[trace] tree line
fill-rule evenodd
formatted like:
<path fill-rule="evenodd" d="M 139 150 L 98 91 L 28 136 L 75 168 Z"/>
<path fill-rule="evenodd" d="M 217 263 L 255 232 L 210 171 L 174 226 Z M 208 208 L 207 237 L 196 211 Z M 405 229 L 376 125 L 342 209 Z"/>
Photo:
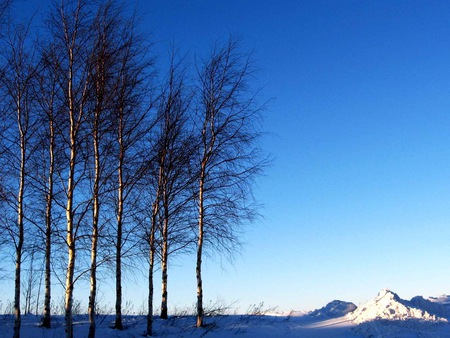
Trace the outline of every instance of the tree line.
<path fill-rule="evenodd" d="M 66 337 L 73 338 L 73 294 L 76 283 L 80 278 L 89 277 L 89 337 L 95 337 L 99 268 L 106 266 L 115 273 L 115 328 L 122 331 L 122 297 L 123 269 L 146 261 L 148 265 L 148 295 L 147 336 L 153 335 L 154 289 L 154 271 L 159 265 L 162 277 L 161 318 L 168 318 L 168 263 L 173 254 L 196 253 L 197 307 L 196 327 L 204 326 L 202 263 L 205 252 L 220 253 L 239 250 L 240 226 L 255 219 L 258 209 L 252 195 L 253 182 L 267 163 L 259 147 L 261 106 L 257 99 L 259 93 L 253 89 L 254 69 L 250 53 L 242 51 L 239 40 L 231 37 L 226 42 L 213 44 L 209 53 L 191 63 L 173 48 L 166 59 L 167 69 L 158 69 L 152 46 L 134 17 L 120 1 L 57 0 L 52 3 L 42 27 L 15 22 L 12 1 L 4 1 L 0 7 L 0 168 L 0 254 L 5 258 L 14 253 L 14 337 L 20 337 L 21 310 L 30 311 L 30 300 L 26 293 L 23 308 L 24 262 L 29 262 L 31 270 L 41 259 L 44 272 L 44 290 L 42 327 L 51 328 L 52 284 L 56 278 L 64 287 Z"/>

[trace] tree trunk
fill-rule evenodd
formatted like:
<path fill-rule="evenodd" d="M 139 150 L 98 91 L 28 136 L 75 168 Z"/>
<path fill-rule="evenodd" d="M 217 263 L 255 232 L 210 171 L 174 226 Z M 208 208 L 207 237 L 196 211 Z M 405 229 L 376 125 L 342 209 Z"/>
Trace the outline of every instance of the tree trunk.
<path fill-rule="evenodd" d="M 14 338 L 20 338 L 21 319 L 20 302 L 20 298 L 21 270 L 22 251 L 23 243 L 23 225 L 19 225 L 19 236 L 18 243 L 16 249 L 16 257 L 15 280 L 15 287 L 14 310 L 15 315 L 14 328 Z"/>
<path fill-rule="evenodd" d="M 26 144 L 24 132 L 22 128 L 22 113 L 20 103 L 20 96 L 17 101 L 18 103 L 17 114 L 18 120 L 18 124 L 20 135 L 20 148 L 21 156 L 18 198 L 17 214 L 18 216 L 18 237 L 16 249 L 16 258 L 15 281 L 15 286 L 14 309 L 15 313 L 14 332 L 14 338 L 20 338 L 21 319 L 20 304 L 21 282 L 21 274 L 22 252 L 24 240 L 24 222 L 23 224 L 24 217 L 23 204 L 25 180 L 25 154 Z"/>
<path fill-rule="evenodd" d="M 164 212 L 163 237 L 161 261 L 162 283 L 162 290 L 161 313 L 161 319 L 168 319 L 168 308 L 167 304 L 168 296 L 168 283 L 167 285 L 168 277 L 168 226 L 169 220 L 168 209 L 167 205 L 164 205 Z"/>
<path fill-rule="evenodd" d="M 122 302 L 121 269 L 121 251 L 122 241 L 121 243 L 122 237 L 122 221 L 118 220 L 117 238 L 116 257 L 116 299 L 115 308 L 116 312 L 115 327 L 116 329 L 123 330 L 122 315 Z"/>
<path fill-rule="evenodd" d="M 46 220 L 46 230 L 45 237 L 46 235 L 45 252 L 45 286 L 44 309 L 43 318 L 42 322 L 42 326 L 46 328 L 51 328 L 51 223 L 49 224 L 48 220 L 51 218 L 50 213 L 51 206 L 47 205 Z"/>
<path fill-rule="evenodd" d="M 88 338 L 95 338 L 95 328 L 96 330 L 95 317 L 96 313 L 95 310 L 96 302 L 97 280 L 96 276 L 97 266 L 97 251 L 99 231 L 98 225 L 99 221 L 99 211 L 100 207 L 99 202 L 100 173 L 99 130 L 101 108 L 99 107 L 95 110 L 93 137 L 94 157 L 94 175 L 93 198 L 93 215 L 92 234 L 91 257 L 90 280 L 90 292 L 88 309 L 89 321 L 89 331 Z"/>
<path fill-rule="evenodd" d="M 154 268 L 154 262 L 155 252 L 154 248 L 151 248 L 150 250 L 149 275 L 149 289 L 148 304 L 147 325 L 147 336 L 152 336 L 153 334 L 153 299 L 154 289 L 153 282 L 154 276 L 153 278 Z"/>
<path fill-rule="evenodd" d="M 96 313 L 95 310 L 96 302 L 97 280 L 96 276 L 97 264 L 97 256 L 98 234 L 98 198 L 94 198 L 94 215 L 92 235 L 91 257 L 90 278 L 90 292 L 88 309 L 89 321 L 89 331 L 88 338 L 95 338 L 95 328 L 96 330 L 95 317 Z"/>
<path fill-rule="evenodd" d="M 154 263 L 156 250 L 155 245 L 155 236 L 157 224 L 157 219 L 159 211 L 160 198 L 163 174 L 163 166 L 160 164 L 158 175 L 158 181 L 156 190 L 156 194 L 154 202 L 152 206 L 152 216 L 150 233 L 149 244 L 150 251 L 149 264 L 149 295 L 148 304 L 147 327 L 147 336 L 152 336 L 153 328 L 153 302 L 154 286 L 153 281 Z"/>
<path fill-rule="evenodd" d="M 88 338 L 95 338 L 95 329 L 96 327 L 95 323 L 95 319 L 96 311 L 95 313 L 96 299 L 97 281 L 96 276 L 97 252 L 98 230 L 96 225 L 93 229 L 92 237 L 91 258 L 91 263 L 90 290 L 89 303 L 88 307 L 89 323 L 89 331 Z"/>
<path fill-rule="evenodd" d="M 51 221 L 52 213 L 53 191 L 54 158 L 55 146 L 55 139 L 53 121 L 53 114 L 50 117 L 49 129 L 50 135 L 50 143 L 49 154 L 50 160 L 48 178 L 48 189 L 46 199 L 46 207 L 45 220 L 46 224 L 45 239 L 45 286 L 44 309 L 42 324 L 43 327 L 47 328 L 51 328 L 51 247 L 52 225 L 52 219 Z"/>
<path fill-rule="evenodd" d="M 21 319 L 20 304 L 20 299 L 21 267 L 21 261 L 22 257 L 21 256 L 22 252 L 23 240 L 23 230 L 19 229 L 19 239 L 18 244 L 16 250 L 16 257 L 15 280 L 15 287 L 14 310 L 15 315 L 14 328 L 14 333 L 13 338 L 20 338 Z M 22 241 L 20 238 L 22 236 Z"/>
<path fill-rule="evenodd" d="M 67 228 L 67 237 L 66 239 L 68 247 L 68 262 L 65 287 L 65 312 L 66 338 L 73 338 L 73 316 L 72 312 L 74 281 L 75 259 L 76 250 L 74 236 L 73 204 L 74 174 L 74 168 L 75 150 L 72 148 L 71 153 L 70 170 L 68 184 L 68 199 L 66 208 Z"/>
<path fill-rule="evenodd" d="M 118 139 L 119 147 L 118 179 L 118 199 L 117 222 L 117 232 L 116 255 L 116 298 L 115 309 L 116 311 L 115 328 L 123 331 L 122 314 L 122 274 L 121 269 L 122 233 L 124 200 L 123 181 L 124 146 L 123 145 L 123 112 L 121 108 L 119 112 Z"/>
<path fill-rule="evenodd" d="M 116 314 L 115 325 L 114 327 L 119 330 L 123 330 L 122 315 L 122 297 L 121 274 L 121 248 L 122 226 L 121 221 L 118 221 L 118 231 L 117 238 L 118 236 L 116 251 L 116 301 L 115 306 Z"/>
<path fill-rule="evenodd" d="M 203 194 L 204 190 L 204 177 L 206 162 L 205 164 L 205 160 L 202 164 L 202 169 L 200 178 L 199 189 L 199 214 L 198 233 L 197 254 L 196 269 L 197 291 L 197 314 L 196 327 L 203 327 L 203 296 L 202 279 L 201 272 L 202 258 L 203 238 L 204 216 Z"/>
<path fill-rule="evenodd" d="M 65 288 L 66 286 L 65 297 L 65 322 L 66 328 L 65 330 L 66 334 L 66 338 L 73 338 L 73 315 L 72 313 L 74 281 L 75 257 L 76 250 L 75 245 L 73 238 L 73 221 L 70 216 L 68 223 L 67 244 L 68 242 L 68 265 L 67 270 Z"/>
<path fill-rule="evenodd" d="M 150 234 L 149 243 L 150 250 L 149 251 L 149 290 L 148 303 L 147 326 L 147 336 L 153 336 L 153 299 L 154 289 L 153 280 L 155 251 L 155 234 L 157 218 L 159 201 L 159 192 L 158 190 L 156 199 L 152 207 L 152 217 Z"/>
<path fill-rule="evenodd" d="M 69 116 L 70 122 L 70 140 L 69 138 L 70 146 L 69 173 L 67 187 L 67 203 L 66 207 L 67 233 L 66 243 L 68 247 L 68 262 L 65 287 L 65 312 L 66 338 L 73 338 L 73 315 L 72 313 L 73 299 L 75 261 L 76 248 L 75 244 L 74 231 L 73 201 L 75 185 L 75 172 L 76 154 L 77 122 L 75 118 L 75 100 L 73 90 L 73 50 L 69 49 L 69 68 L 68 91 Z"/>

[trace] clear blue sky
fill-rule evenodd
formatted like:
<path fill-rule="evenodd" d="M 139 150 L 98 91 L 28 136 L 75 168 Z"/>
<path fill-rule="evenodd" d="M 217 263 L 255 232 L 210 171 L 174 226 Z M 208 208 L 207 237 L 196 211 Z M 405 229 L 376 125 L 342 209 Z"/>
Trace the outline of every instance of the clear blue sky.
<path fill-rule="evenodd" d="M 355 0 L 331 1 L 299 1 L 193 0 L 189 1 L 141 0 L 139 7 L 143 28 L 148 32 L 163 56 L 171 40 L 190 53 L 204 53 L 212 41 L 227 38 L 229 34 L 241 35 L 246 48 L 253 49 L 259 72 L 257 86 L 262 86 L 265 98 L 273 98 L 266 111 L 264 127 L 270 134 L 264 139 L 263 147 L 276 158 L 260 182 L 256 195 L 264 205 L 262 220 L 249 228 L 245 236 L 247 243 L 241 257 L 237 257 L 233 266 L 225 262 L 222 270 L 219 259 L 205 260 L 204 292 L 206 300 L 222 298 L 230 302 L 236 300 L 242 308 L 264 301 L 267 306 L 277 306 L 281 310 L 312 310 L 336 298 L 359 303 L 374 297 L 381 288 L 389 287 L 406 299 L 420 293 L 425 296 L 450 293 L 450 1 Z M 172 264 L 169 271 L 169 296 L 172 307 L 195 303 L 195 266 L 191 258 L 182 258 Z M 125 292 L 131 297 L 135 286 L 130 285 Z M 36 0 L 18 0 L 19 4 L 36 3 Z"/>

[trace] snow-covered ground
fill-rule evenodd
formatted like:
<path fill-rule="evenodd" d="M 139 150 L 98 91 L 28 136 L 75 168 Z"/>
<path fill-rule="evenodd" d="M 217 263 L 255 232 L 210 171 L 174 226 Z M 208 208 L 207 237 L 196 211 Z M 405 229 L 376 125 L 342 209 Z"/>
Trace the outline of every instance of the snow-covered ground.
<path fill-rule="evenodd" d="M 306 313 L 300 312 L 292 312 L 288 314 L 275 313 L 262 315 L 229 315 L 206 317 L 206 328 L 198 329 L 194 327 L 195 320 L 193 316 L 172 317 L 167 320 L 155 319 L 154 332 L 155 337 L 281 337 L 417 337 L 450 337 L 450 296 L 431 297 L 427 299 L 419 296 L 413 298 L 409 301 L 402 299 L 392 291 L 386 289 L 381 291 L 375 298 L 358 308 L 352 303 L 335 300 L 320 309 Z M 97 337 L 114 337 L 121 338 L 142 337 L 145 330 L 146 320 L 144 316 L 125 316 L 125 322 L 126 329 L 121 332 L 110 328 L 114 316 L 105 316 L 99 315 L 97 319 Z M 25 338 L 41 337 L 45 338 L 64 337 L 64 319 L 60 317 L 53 317 L 53 329 L 45 329 L 38 327 L 39 317 L 29 315 L 23 316 L 21 336 Z M 12 337 L 13 316 L 4 314 L 0 319 L 0 337 Z M 86 337 L 88 332 L 87 316 L 76 316 L 74 329 L 75 337 Z"/>

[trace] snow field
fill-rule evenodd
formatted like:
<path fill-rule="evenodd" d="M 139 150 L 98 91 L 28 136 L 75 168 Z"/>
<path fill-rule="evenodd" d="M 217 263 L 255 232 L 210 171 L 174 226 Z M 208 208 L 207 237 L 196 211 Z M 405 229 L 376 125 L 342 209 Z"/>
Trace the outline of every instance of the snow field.
<path fill-rule="evenodd" d="M 331 337 L 342 338 L 346 337 L 399 338 L 422 337 L 450 337 L 449 311 L 450 305 L 449 296 L 432 297 L 428 299 L 418 296 L 409 301 L 401 299 L 397 294 L 385 288 L 372 300 L 357 308 L 353 303 L 335 300 L 320 309 L 309 312 L 292 311 L 288 313 L 268 313 L 261 315 L 248 314 L 238 315 L 220 315 L 205 318 L 206 327 L 199 329 L 195 328 L 195 316 L 172 316 L 168 320 L 154 319 L 154 337 L 258 337 L 295 337 L 320 338 Z M 124 316 L 125 331 L 112 330 L 114 315 L 98 315 L 96 337 L 126 338 L 143 337 L 146 324 L 146 316 Z M 22 323 L 21 338 L 33 338 L 37 337 L 48 338 L 64 337 L 64 318 L 60 316 L 53 317 L 52 329 L 39 328 L 40 317 L 31 315 L 23 316 Z M 74 316 L 74 329 L 75 337 L 86 337 L 89 325 L 87 315 Z M 12 336 L 14 319 L 12 315 L 0 315 L 0 338 Z"/>

